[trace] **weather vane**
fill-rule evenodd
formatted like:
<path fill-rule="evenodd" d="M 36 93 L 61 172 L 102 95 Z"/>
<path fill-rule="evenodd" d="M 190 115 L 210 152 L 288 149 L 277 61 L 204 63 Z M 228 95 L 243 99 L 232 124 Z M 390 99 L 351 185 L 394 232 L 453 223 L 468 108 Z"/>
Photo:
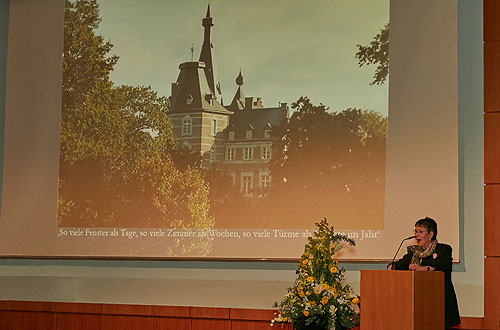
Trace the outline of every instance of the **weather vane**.
<path fill-rule="evenodd" d="M 191 63 L 193 60 L 195 47 L 194 49 L 194 43 L 193 43 L 190 49 L 191 55 Z"/>

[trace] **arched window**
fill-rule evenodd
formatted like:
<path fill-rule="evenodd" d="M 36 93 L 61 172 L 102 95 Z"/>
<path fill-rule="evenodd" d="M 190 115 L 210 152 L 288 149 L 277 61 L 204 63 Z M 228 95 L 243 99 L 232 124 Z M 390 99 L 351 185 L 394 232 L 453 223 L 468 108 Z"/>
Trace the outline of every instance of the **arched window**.
<path fill-rule="evenodd" d="M 188 115 L 186 115 L 182 120 L 182 126 L 181 135 L 184 136 L 188 136 L 192 135 L 192 118 Z"/>

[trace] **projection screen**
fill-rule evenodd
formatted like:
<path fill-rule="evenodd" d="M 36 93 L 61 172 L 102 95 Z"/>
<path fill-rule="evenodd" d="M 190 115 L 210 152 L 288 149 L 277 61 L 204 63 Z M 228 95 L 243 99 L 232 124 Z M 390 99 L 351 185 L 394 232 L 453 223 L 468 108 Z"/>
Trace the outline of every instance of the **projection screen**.
<path fill-rule="evenodd" d="M 401 239 L 412 234 L 414 221 L 427 215 L 439 221 L 439 240 L 451 244 L 456 252 L 453 261 L 458 261 L 458 226 L 457 21 L 455 1 L 394 1 L 377 0 L 296 2 L 228 1 L 207 4 L 204 0 L 179 3 L 172 1 L 51 1 L 10 1 L 6 64 L 5 91 L 2 199 L 0 222 L 0 255 L 20 257 L 76 257 L 177 258 L 293 260 L 300 257 L 304 244 L 322 218 L 356 241 L 356 246 L 341 250 L 342 260 L 369 261 L 390 260 Z M 386 37 L 390 11 L 390 79 L 384 80 L 383 65 L 362 63 L 362 47 Z"/>

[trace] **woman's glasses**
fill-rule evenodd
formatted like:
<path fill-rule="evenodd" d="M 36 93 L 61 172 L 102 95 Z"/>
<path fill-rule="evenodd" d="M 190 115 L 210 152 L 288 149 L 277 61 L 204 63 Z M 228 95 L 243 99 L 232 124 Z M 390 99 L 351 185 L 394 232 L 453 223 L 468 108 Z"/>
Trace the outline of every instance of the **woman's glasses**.
<path fill-rule="evenodd" d="M 419 234 L 421 235 L 427 233 L 427 231 L 421 230 L 415 230 L 412 232 L 416 235 Z"/>

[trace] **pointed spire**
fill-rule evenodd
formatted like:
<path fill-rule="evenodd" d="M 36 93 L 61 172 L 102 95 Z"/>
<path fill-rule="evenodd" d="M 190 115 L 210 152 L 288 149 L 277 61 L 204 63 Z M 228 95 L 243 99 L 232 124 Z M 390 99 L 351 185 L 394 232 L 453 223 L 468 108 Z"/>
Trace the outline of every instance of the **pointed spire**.
<path fill-rule="evenodd" d="M 210 45 L 211 41 L 211 29 L 213 26 L 213 18 L 211 17 L 210 10 L 210 4 L 208 4 L 206 15 L 207 16 L 202 19 L 202 25 L 204 28 L 204 38 L 203 45 L 207 44 Z"/>
<path fill-rule="evenodd" d="M 213 26 L 213 19 L 210 15 L 210 3 L 207 9 L 206 17 L 202 19 L 202 25 L 204 28 L 204 39 L 200 56 L 199 61 L 205 63 L 205 71 L 207 78 L 209 86 L 213 93 L 213 96 L 218 100 L 220 99 L 221 93 L 220 85 L 215 68 L 212 50 L 213 46 L 211 39 L 211 29 Z"/>
<path fill-rule="evenodd" d="M 236 79 L 236 83 L 238 86 L 242 86 L 244 82 L 244 81 L 241 71 L 241 67 L 240 70 L 238 77 Z"/>
<path fill-rule="evenodd" d="M 238 86 L 238 88 L 235 94 L 231 103 L 228 108 L 233 111 L 239 110 L 243 110 L 245 107 L 245 96 L 242 87 L 244 81 L 240 68 L 240 71 L 235 81 Z"/>

